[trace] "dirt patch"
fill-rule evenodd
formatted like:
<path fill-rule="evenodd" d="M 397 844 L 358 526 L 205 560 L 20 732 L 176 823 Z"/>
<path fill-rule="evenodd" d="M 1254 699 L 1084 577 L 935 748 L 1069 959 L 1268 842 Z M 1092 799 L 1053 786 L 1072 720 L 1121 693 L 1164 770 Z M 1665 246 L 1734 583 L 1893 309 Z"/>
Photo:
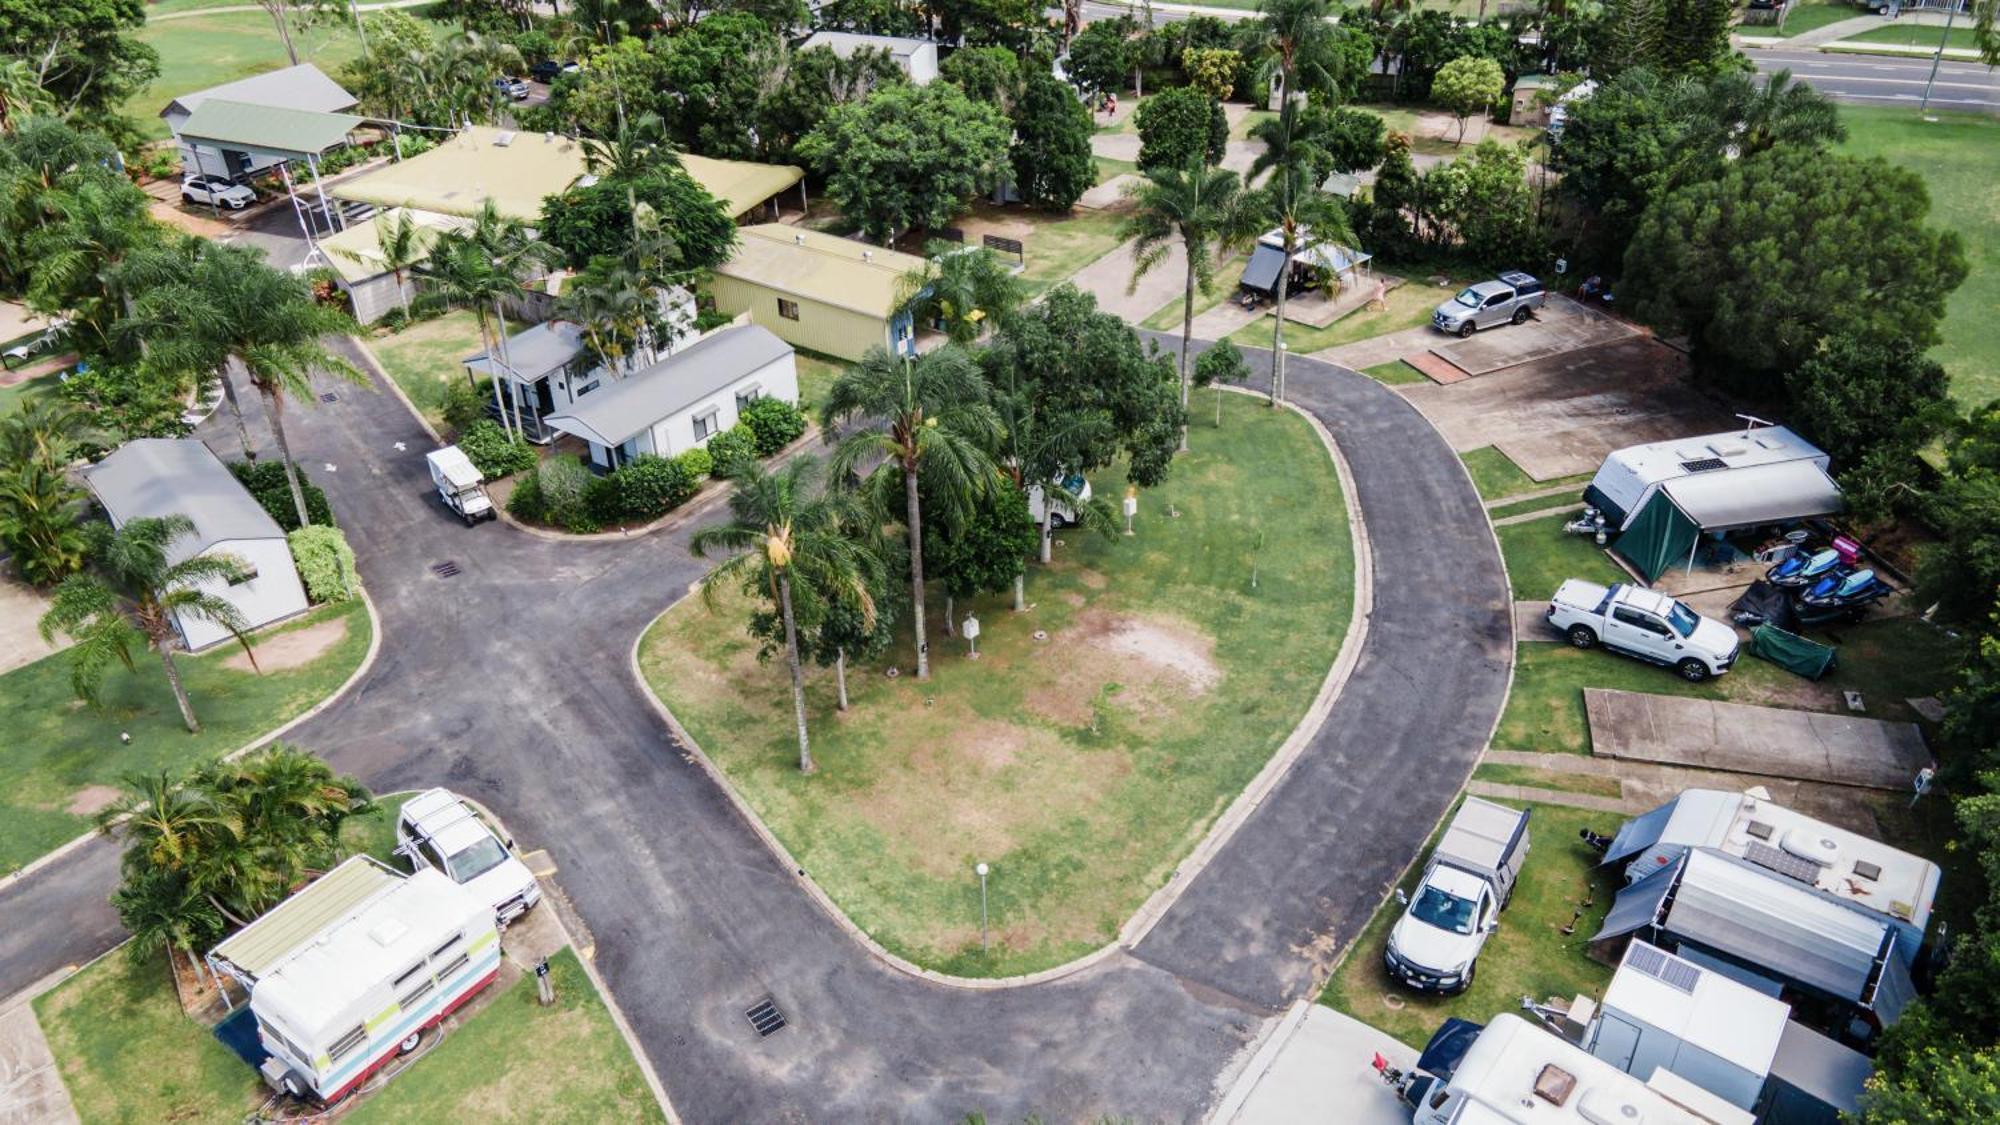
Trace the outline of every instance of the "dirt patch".
<path fill-rule="evenodd" d="M 1210 690 L 1221 680 L 1221 671 L 1213 659 L 1213 641 L 1197 632 L 1190 626 L 1128 618 L 1114 622 L 1104 635 L 1102 643 L 1110 651 L 1169 670 L 1182 678 L 1199 694 Z"/>
<path fill-rule="evenodd" d="M 115 787 L 104 785 L 89 785 L 78 791 L 72 796 L 66 807 L 65 811 L 72 815 L 91 816 L 115 803 L 120 798 L 120 791 Z"/>
<path fill-rule="evenodd" d="M 1109 582 L 1106 576 L 1095 570 L 1085 568 L 1075 571 L 1075 578 L 1085 586 L 1094 590 L 1100 590 L 1108 587 Z"/>
<path fill-rule="evenodd" d="M 1093 610 L 1081 613 L 1069 627 L 1055 631 L 1040 656 L 1048 668 L 1039 685 L 1024 693 L 1029 712 L 1063 726 L 1096 727 L 1100 707 L 1108 707 L 1136 718 L 1150 720 L 1173 714 L 1190 696 L 1206 694 L 1220 682 L 1221 670 L 1213 659 L 1213 640 L 1190 624 L 1164 618 L 1140 618 Z M 1086 585 L 1092 572 L 1082 571 Z"/>
<path fill-rule="evenodd" d="M 341 616 L 260 639 L 255 645 L 256 665 L 253 669 L 249 655 L 239 650 L 224 661 L 224 666 L 232 670 L 249 672 L 258 670 L 269 672 L 289 670 L 311 664 L 345 639 L 348 630 L 347 617 Z"/>

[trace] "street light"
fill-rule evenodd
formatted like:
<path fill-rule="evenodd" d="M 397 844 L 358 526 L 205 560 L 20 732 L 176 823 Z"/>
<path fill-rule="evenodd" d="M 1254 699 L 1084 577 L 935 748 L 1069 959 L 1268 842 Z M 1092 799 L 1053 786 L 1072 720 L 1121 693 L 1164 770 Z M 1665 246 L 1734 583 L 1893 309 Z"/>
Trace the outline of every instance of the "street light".
<path fill-rule="evenodd" d="M 974 614 L 969 613 L 961 625 L 962 635 L 967 639 L 970 651 L 969 659 L 978 660 L 977 641 L 981 631 L 980 623 Z"/>
<path fill-rule="evenodd" d="M 981 898 L 981 913 L 982 955 L 988 951 L 987 877 L 990 869 L 986 863 L 980 862 L 975 865 L 975 871 L 980 880 Z"/>

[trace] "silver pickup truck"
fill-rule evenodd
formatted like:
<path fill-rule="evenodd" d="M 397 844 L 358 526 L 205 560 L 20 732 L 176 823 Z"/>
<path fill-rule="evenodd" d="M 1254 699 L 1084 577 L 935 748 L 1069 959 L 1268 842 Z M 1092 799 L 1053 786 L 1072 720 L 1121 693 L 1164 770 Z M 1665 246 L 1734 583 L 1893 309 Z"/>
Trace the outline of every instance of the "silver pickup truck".
<path fill-rule="evenodd" d="M 1495 280 L 1480 282 L 1467 287 L 1435 309 L 1431 323 L 1441 331 L 1461 337 L 1471 336 L 1476 330 L 1506 323 L 1519 324 L 1528 319 L 1533 310 L 1545 306 L 1549 296 L 1543 284 L 1533 276 L 1517 271 L 1506 271 Z"/>

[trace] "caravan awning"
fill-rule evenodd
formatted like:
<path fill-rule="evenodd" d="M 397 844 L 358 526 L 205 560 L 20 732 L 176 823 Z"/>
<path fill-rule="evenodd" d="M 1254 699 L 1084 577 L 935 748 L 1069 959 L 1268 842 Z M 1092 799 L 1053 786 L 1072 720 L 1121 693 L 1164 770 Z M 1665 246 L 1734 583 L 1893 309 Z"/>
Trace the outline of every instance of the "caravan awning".
<path fill-rule="evenodd" d="M 1601 928 L 1590 940 L 1595 943 L 1631 934 L 1655 922 L 1685 863 L 1684 859 L 1623 888 L 1618 892 Z"/>
<path fill-rule="evenodd" d="M 1840 489 L 1821 467 L 1808 459 L 1698 473 L 1665 482 L 1662 487 L 1677 507 L 1705 532 L 1784 522 L 1838 512 L 1843 507 Z"/>
<path fill-rule="evenodd" d="M 1286 258 L 1282 248 L 1260 245 L 1256 246 L 1246 267 L 1240 283 L 1243 288 L 1273 293 Z"/>
<path fill-rule="evenodd" d="M 1671 802 L 1626 822 L 1618 831 L 1604 853 L 1601 865 L 1607 865 L 1621 861 L 1648 849 L 1659 841 L 1675 812 L 1678 802 Z"/>

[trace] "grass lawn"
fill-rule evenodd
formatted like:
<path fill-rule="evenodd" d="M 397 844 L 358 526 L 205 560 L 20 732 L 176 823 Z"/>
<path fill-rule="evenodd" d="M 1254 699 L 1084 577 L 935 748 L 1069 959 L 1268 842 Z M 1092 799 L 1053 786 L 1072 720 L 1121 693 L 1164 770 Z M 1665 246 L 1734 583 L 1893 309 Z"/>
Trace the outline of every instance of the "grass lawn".
<path fill-rule="evenodd" d="M 1126 216 L 1122 210 L 1078 210 L 1066 217 L 1052 216 L 1015 207 L 1007 210 L 1008 216 L 1017 220 L 1024 219 L 1034 228 L 1021 240 L 1025 243 L 1026 266 L 1021 277 L 1031 297 L 1037 295 L 1063 281 L 1118 246 L 1117 228 Z M 988 209 L 983 205 L 974 209 L 983 213 Z"/>
<path fill-rule="evenodd" d="M 1289 321 L 1285 327 L 1284 338 L 1292 354 L 1306 354 L 1427 324 L 1440 298 L 1428 285 L 1407 283 L 1388 291 L 1384 310 L 1362 308 L 1321 329 Z M 1272 337 L 1272 321 L 1265 315 L 1228 337 L 1240 346 L 1254 346 L 1269 349 Z"/>
<path fill-rule="evenodd" d="M 1429 378 L 1416 368 L 1401 359 L 1363 369 L 1361 373 L 1387 385 L 1403 385 L 1427 382 Z"/>
<path fill-rule="evenodd" d="M 1583 505 L 1578 496 L 1568 493 L 1519 500 L 1487 509 L 1489 518 L 1496 520 L 1515 516 L 1561 508 L 1566 512 L 1580 510 Z"/>
<path fill-rule="evenodd" d="M 341 825 L 341 841 L 351 852 L 368 854 L 398 870 L 408 870 L 410 865 L 393 853 L 397 843 L 394 829 L 396 817 L 405 802 L 416 795 L 415 790 L 388 795 L 376 794 L 376 808 L 368 814 L 348 818 Z"/>
<path fill-rule="evenodd" d="M 1462 453 L 1461 458 L 1465 463 L 1483 500 L 1490 502 L 1559 486 L 1575 485 L 1580 487 L 1588 483 L 1593 474 L 1587 473 L 1539 483 L 1529 476 L 1496 447 L 1485 446 Z M 1564 502 L 1562 496 L 1547 498 L 1547 507 Z"/>
<path fill-rule="evenodd" d="M 1587 537 L 1563 533 L 1564 514 L 1496 528 L 1516 600 L 1546 600 L 1566 578 L 1579 578 L 1607 584 L 1630 580 L 1628 575 Z"/>
<path fill-rule="evenodd" d="M 1581 827 L 1606 828 L 1606 815 L 1548 805 L 1533 805 L 1530 826 L 1532 848 L 1513 896 L 1476 963 L 1475 979 L 1465 992 L 1455 997 L 1428 997 L 1409 991 L 1389 978 L 1382 963 L 1388 935 L 1404 909 L 1390 896 L 1353 944 L 1321 995 L 1321 1002 L 1362 1020 L 1419 1049 L 1445 1019 L 1456 1016 L 1484 1023 L 1500 1012 L 1517 1011 L 1522 997 L 1567 999 L 1580 993 L 1600 998 L 1613 970 L 1587 957 L 1583 943 L 1601 924 L 1616 888 L 1613 880 L 1595 869 L 1596 855 L 1577 839 Z M 1406 892 L 1414 889 L 1422 873 L 1419 861 L 1400 884 Z M 1571 936 L 1559 933 L 1580 909 Z M 1593 905 L 1584 908 L 1587 893 Z"/>
<path fill-rule="evenodd" d="M 1960 232 L 1970 268 L 1968 278 L 1949 300 L 1941 344 L 1934 354 L 1951 374 L 1953 394 L 1962 405 L 1977 406 L 2000 397 L 2000 194 L 1993 190 L 1994 153 L 2000 152 L 2000 118 L 1968 113 L 1935 113 L 1939 121 L 1926 124 L 1911 108 L 1843 106 L 1840 114 L 1851 135 L 1842 149 L 1858 155 L 1875 155 L 1920 172 L 1930 187 L 1933 225 Z"/>
<path fill-rule="evenodd" d="M 1093 156 L 1096 169 L 1095 183 L 1101 185 L 1121 175 L 1138 173 L 1138 165 L 1134 162 L 1102 156 Z"/>
<path fill-rule="evenodd" d="M 0 417 L 9 414 L 29 402 L 54 397 L 60 386 L 56 373 L 52 372 L 20 383 L 0 387 Z"/>
<path fill-rule="evenodd" d="M 816 353 L 798 351 L 795 355 L 800 397 L 799 408 L 816 419 L 819 408 L 838 376 L 849 366 L 846 362 Z"/>
<path fill-rule="evenodd" d="M 1341 489 L 1323 446 L 1304 420 L 1241 395 L 1225 395 L 1221 429 L 1199 411 L 1191 446 L 1166 484 L 1142 495 L 1137 539 L 1064 533 L 1053 567 L 1029 566 L 1029 614 L 1015 616 L 1005 595 L 955 607 L 984 621 L 977 664 L 932 621 L 932 682 L 886 677 L 879 665 L 850 670 L 851 711 L 836 713 L 832 672 L 811 670 L 807 696 L 818 774 L 800 776 L 783 661 L 759 663 L 744 627 L 746 601 L 731 591 L 714 614 L 692 598 L 651 626 L 640 650 L 645 677 L 773 831 L 852 919 L 892 951 L 935 969 L 977 977 L 1027 972 L 1063 962 L 1104 944 L 1176 865 L 1297 724 L 1323 681 L 1352 614 L 1353 557 Z M 979 886 L 970 869 L 990 863 L 992 953 L 980 952 Z M 1116 469 L 1098 475 L 1097 493 L 1111 498 L 1121 491 Z M 894 656 L 906 673 L 914 662 L 906 643 Z"/>
<path fill-rule="evenodd" d="M 1766 25 L 1745 26 L 1740 29 L 1745 35 L 1791 37 L 1845 20 L 1868 15 L 1867 10 L 1847 0 L 1800 0 L 1786 16 L 1782 25 L 1777 27 Z"/>
<path fill-rule="evenodd" d="M 1485 762 L 1476 767 L 1473 776 L 1474 780 L 1502 784 L 1544 788 L 1612 798 L 1619 798 L 1623 792 L 1617 778 L 1507 763 Z"/>
<path fill-rule="evenodd" d="M 177 662 L 203 730 L 192 736 L 185 731 L 157 658 L 138 652 L 136 671 L 111 670 L 104 684 L 101 710 L 94 710 L 73 698 L 69 656 L 59 652 L 0 676 L 0 730 L 7 730 L 10 752 L 0 758 L 0 871 L 13 870 L 91 828 L 91 817 L 120 778 L 130 773 L 182 768 L 205 757 L 230 751 L 310 708 L 336 690 L 362 661 L 371 637 L 366 608 L 359 602 L 325 608 L 258 636 L 260 642 L 326 622 L 341 621 L 345 634 L 304 665 L 260 674 L 226 667 L 233 650 L 222 648 Z M 131 743 L 120 745 L 120 732 L 130 733 Z"/>
<path fill-rule="evenodd" d="M 1430 106 L 1375 103 L 1355 107 L 1380 116 L 1390 131 L 1403 133 L 1411 138 L 1411 151 L 1418 154 L 1454 157 L 1467 154 L 1483 139 L 1492 139 L 1504 145 L 1511 145 L 1539 134 L 1539 129 L 1485 122 L 1482 134 L 1480 120 L 1468 119 L 1462 144 L 1453 142 L 1459 135 L 1457 120 L 1445 111 Z"/>
<path fill-rule="evenodd" d="M 148 138 L 163 139 L 170 135 L 165 122 L 156 115 L 173 97 L 290 65 L 289 59 L 270 17 L 261 11 L 219 13 L 152 23 L 140 30 L 139 39 L 155 48 L 160 57 L 160 72 L 153 82 L 133 96 L 123 108 Z M 360 53 L 352 21 L 341 17 L 318 27 L 293 32 L 300 61 L 314 63 L 331 76 Z"/>
<path fill-rule="evenodd" d="M 1588 754 L 1591 748 L 1582 692 L 1585 687 L 1676 695 L 1844 714 L 1843 689 L 1861 690 L 1871 718 L 1905 721 L 1917 718 L 1904 701 L 1941 691 L 1951 683 L 1958 645 L 1937 628 L 1903 617 L 1838 630 L 1839 664 L 1835 672 L 1815 684 L 1747 653 L 1726 675 L 1700 685 L 1689 684 L 1669 670 L 1600 650 L 1580 651 L 1565 644 L 1532 642 L 1519 645 L 1512 692 L 1493 740 L 1495 748 Z M 1817 631 L 1812 638 L 1823 641 L 1833 639 Z"/>
<path fill-rule="evenodd" d="M 627 1048 L 573 953 L 566 949 L 550 959 L 557 1004 L 539 1008 L 533 977 L 524 974 L 392 1082 L 342 1115 L 344 1121 L 442 1121 L 471 1119 L 534 1122 L 661 1121 L 662 1116 Z M 33 1003 L 79 1116 L 87 1122 L 235 1121 L 246 1118 L 268 1094 L 254 1073 L 214 1039 L 206 1027 L 182 1014 L 161 958 L 134 965 L 121 950 L 79 973 Z"/>
<path fill-rule="evenodd" d="M 1872 29 L 1840 40 L 1832 46 L 1838 47 L 1853 44 L 1887 44 L 1935 49 L 1942 39 L 1950 49 L 1977 50 L 1974 31 L 1968 27 L 1960 26 L 1950 29 L 1948 38 L 1944 27 L 1900 22 L 1889 26 Z"/>
<path fill-rule="evenodd" d="M 467 378 L 461 360 L 482 350 L 477 318 L 469 310 L 454 310 L 438 317 L 414 324 L 394 334 L 369 338 L 368 345 L 387 373 L 433 426 L 442 430 L 444 396 L 451 381 Z"/>

